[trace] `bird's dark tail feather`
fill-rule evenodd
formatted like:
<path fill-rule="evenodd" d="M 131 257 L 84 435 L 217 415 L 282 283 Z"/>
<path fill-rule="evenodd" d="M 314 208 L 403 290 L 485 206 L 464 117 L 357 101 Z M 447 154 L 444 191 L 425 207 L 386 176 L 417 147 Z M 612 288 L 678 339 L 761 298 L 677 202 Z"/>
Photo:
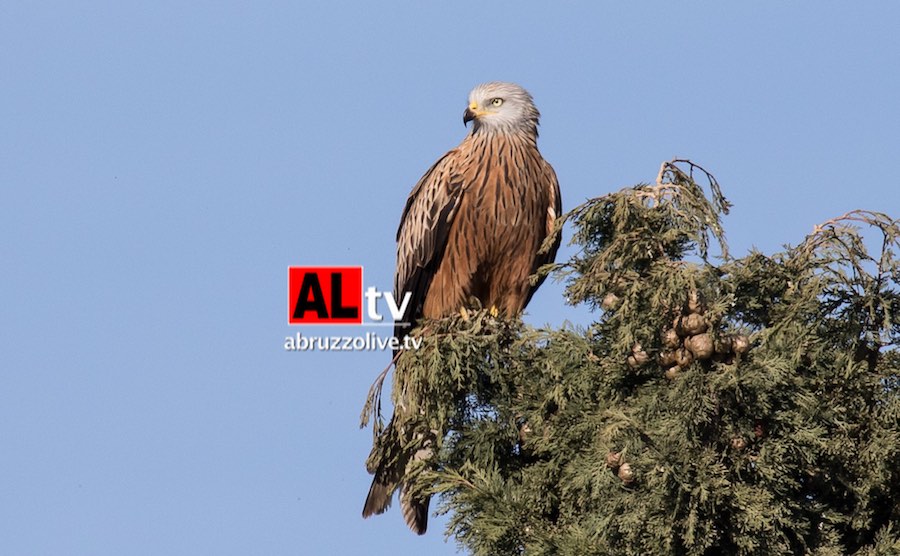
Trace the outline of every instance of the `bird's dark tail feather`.
<path fill-rule="evenodd" d="M 430 437 L 418 432 L 412 437 L 421 443 L 419 449 L 412 453 L 405 451 L 400 455 L 399 459 L 391 460 L 380 455 L 378 445 L 374 446 L 372 453 L 367 460 L 367 470 L 374 475 L 362 512 L 364 518 L 385 512 L 391 505 L 394 491 L 400 489 L 400 503 L 404 519 L 411 530 L 420 535 L 426 533 L 430 496 L 419 498 L 410 498 L 404 484 L 409 472 L 408 467 L 413 462 L 432 458 L 432 439 L 437 433 L 433 430 Z M 403 428 L 396 428 L 394 418 L 392 418 L 384 434 L 389 435 L 385 442 L 402 443 L 404 438 L 410 438 Z"/>
<path fill-rule="evenodd" d="M 372 483 L 361 514 L 364 518 L 383 513 L 391 506 L 393 493 L 398 485 L 383 480 L 377 473 Z M 420 536 L 426 532 L 427 526 L 430 497 L 422 499 L 410 499 L 401 488 L 400 499 L 401 508 L 404 519 L 411 530 Z"/>
<path fill-rule="evenodd" d="M 392 495 L 398 484 L 385 481 L 381 474 L 376 473 L 369 490 L 364 506 L 362 514 L 363 518 L 368 518 L 369 516 L 384 513 L 390 506 L 392 502 Z"/>
<path fill-rule="evenodd" d="M 420 499 L 410 499 L 401 487 L 400 500 L 402 513 L 405 521 L 410 529 L 418 535 L 422 535 L 426 532 L 427 526 L 430 496 Z"/>

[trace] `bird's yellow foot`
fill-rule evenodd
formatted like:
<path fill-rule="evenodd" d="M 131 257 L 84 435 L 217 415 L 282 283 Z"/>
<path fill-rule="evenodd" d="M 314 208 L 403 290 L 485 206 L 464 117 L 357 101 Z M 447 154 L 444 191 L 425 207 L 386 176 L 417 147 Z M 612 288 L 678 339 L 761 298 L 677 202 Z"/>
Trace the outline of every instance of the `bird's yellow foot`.
<path fill-rule="evenodd" d="M 460 316 L 461 316 L 463 320 L 468 321 L 469 319 L 469 312 L 465 307 L 461 307 L 463 308 L 460 308 Z"/>
<path fill-rule="evenodd" d="M 494 305 L 492 305 L 489 312 L 491 316 L 495 318 L 499 316 L 499 309 Z"/>

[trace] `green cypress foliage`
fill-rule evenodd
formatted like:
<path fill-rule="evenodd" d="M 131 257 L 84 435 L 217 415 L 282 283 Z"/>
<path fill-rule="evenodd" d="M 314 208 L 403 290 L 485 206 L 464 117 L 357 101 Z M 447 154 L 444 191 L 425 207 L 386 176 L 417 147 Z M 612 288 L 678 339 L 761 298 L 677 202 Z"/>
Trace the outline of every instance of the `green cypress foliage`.
<path fill-rule="evenodd" d="M 900 554 L 900 261 L 900 223 L 882 214 L 857 210 L 816 227 L 802 242 L 772 256 L 754 251 L 739 259 L 729 257 L 720 218 L 729 208 L 713 177 L 689 161 L 664 162 L 655 185 L 640 185 L 591 200 L 568 213 L 579 254 L 547 270 L 567 279 L 567 299 L 594 307 L 597 320 L 588 328 L 536 329 L 480 311 L 425 323 L 423 348 L 401 355 L 393 377 L 394 424 L 383 426 L 378 381 L 364 410 L 364 424 L 374 417 L 375 444 L 369 463 L 406 458 L 425 442 L 433 442 L 433 457 L 406 468 L 411 491 L 440 495 L 440 511 L 450 513 L 448 534 L 471 554 L 652 555 L 812 554 L 820 556 Z M 710 190 L 709 198 L 695 181 L 694 173 Z M 709 254 L 712 241 L 718 245 L 718 257 Z"/>

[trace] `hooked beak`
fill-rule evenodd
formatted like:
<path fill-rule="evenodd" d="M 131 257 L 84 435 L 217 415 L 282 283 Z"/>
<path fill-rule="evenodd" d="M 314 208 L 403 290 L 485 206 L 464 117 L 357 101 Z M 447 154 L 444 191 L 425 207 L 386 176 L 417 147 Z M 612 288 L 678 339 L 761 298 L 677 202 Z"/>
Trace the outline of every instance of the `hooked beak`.
<path fill-rule="evenodd" d="M 477 115 L 475 111 L 471 108 L 467 107 L 464 113 L 463 120 L 465 126 L 471 121 L 475 119 Z"/>

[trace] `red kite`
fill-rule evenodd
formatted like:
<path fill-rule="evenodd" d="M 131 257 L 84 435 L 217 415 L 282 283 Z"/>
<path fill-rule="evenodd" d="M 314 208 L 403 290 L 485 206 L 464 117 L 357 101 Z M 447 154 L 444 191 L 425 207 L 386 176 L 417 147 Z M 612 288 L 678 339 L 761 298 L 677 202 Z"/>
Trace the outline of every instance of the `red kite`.
<path fill-rule="evenodd" d="M 559 245 L 559 237 L 548 252 L 538 253 L 561 211 L 560 193 L 556 174 L 537 149 L 539 114 L 528 91 L 513 83 L 493 82 L 476 86 L 469 95 L 469 104 L 464 114 L 464 123 L 475 122 L 462 143 L 439 159 L 416 184 L 406 202 L 397 235 L 398 249 L 394 294 L 398 301 L 407 291 L 412 294 L 403 319 L 410 327 L 423 318 L 440 318 L 460 311 L 472 297 L 496 314 L 515 318 L 525 307 L 540 284 L 531 284 L 529 278 L 541 265 L 553 261 Z M 402 485 L 405 468 L 391 469 L 384 466 L 369 470 L 375 474 L 364 508 L 363 517 L 382 513 L 389 507 L 394 489 L 401 486 L 401 504 L 405 520 L 412 530 L 423 535 L 427 526 L 429 499 L 413 500 L 404 496 Z M 411 455 L 407 459 L 430 457 L 430 448 Z M 398 325 L 394 335 L 402 339 L 408 328 Z"/>

